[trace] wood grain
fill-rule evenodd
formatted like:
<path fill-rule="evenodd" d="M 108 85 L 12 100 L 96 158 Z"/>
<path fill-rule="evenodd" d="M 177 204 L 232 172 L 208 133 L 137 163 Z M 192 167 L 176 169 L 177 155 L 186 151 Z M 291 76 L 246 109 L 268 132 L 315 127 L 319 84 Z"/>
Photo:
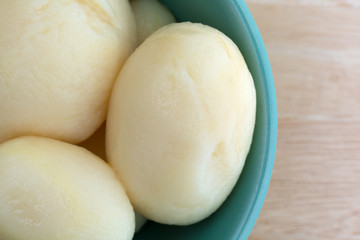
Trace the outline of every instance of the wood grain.
<path fill-rule="evenodd" d="M 262 210 L 249 239 L 254 240 L 306 240 L 333 239 L 360 240 L 360 0 L 316 0 L 312 1 L 300 0 L 246 0 L 264 39 L 272 67 L 277 95 L 279 124 L 278 141 L 275 163 L 271 184 Z"/>

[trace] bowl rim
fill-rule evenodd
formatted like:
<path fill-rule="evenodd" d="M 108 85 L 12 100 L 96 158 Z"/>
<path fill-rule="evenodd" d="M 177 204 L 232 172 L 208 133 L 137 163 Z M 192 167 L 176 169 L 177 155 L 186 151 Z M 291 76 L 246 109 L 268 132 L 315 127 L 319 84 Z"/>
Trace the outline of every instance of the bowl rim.
<path fill-rule="evenodd" d="M 247 28 L 251 39 L 254 44 L 255 54 L 259 64 L 266 89 L 266 106 L 265 106 L 267 118 L 266 124 L 268 130 L 265 137 L 266 144 L 265 153 L 267 157 L 264 161 L 265 165 L 262 169 L 260 176 L 261 182 L 257 187 L 254 193 L 257 197 L 253 202 L 250 209 L 249 214 L 246 218 L 246 223 L 243 228 L 239 228 L 234 235 L 235 239 L 247 239 L 251 232 L 259 215 L 267 193 L 271 178 L 274 163 L 277 137 L 277 109 L 275 89 L 273 79 L 270 63 L 263 40 L 253 17 L 245 2 L 241 0 L 231 0 L 231 2 L 243 21 Z"/>
<path fill-rule="evenodd" d="M 209 8 L 209 2 L 205 0 L 196 0 L 192 2 L 197 6 L 192 9 L 200 10 L 196 8 L 205 3 L 204 9 L 205 13 L 215 7 L 216 16 L 223 16 L 224 12 L 217 11 L 218 6 L 221 10 L 224 6 L 236 21 L 241 21 L 239 28 L 247 33 L 237 34 L 232 34 L 232 30 L 228 31 L 227 27 L 216 22 L 216 18 L 204 21 L 201 14 L 197 14 L 196 10 L 184 8 L 182 3 L 191 1 L 185 1 L 159 0 L 174 11 L 178 5 L 183 11 L 190 10 L 186 16 L 176 20 L 180 22 L 187 21 L 203 23 L 218 29 L 231 38 L 242 52 L 247 63 L 247 59 L 251 59 L 251 64 L 257 67 L 249 69 L 252 74 L 256 73 L 256 81 L 255 86 L 261 93 L 257 99 L 261 105 L 261 112 L 257 111 L 257 119 L 259 113 L 261 114 L 259 120 L 256 120 L 256 124 L 260 124 L 261 134 L 257 137 L 257 141 L 260 145 L 261 157 L 257 157 L 259 164 L 253 165 L 260 169 L 256 173 L 255 186 L 252 187 L 249 193 L 249 203 L 247 204 L 246 211 L 242 214 L 241 223 L 236 226 L 236 223 L 232 224 L 231 232 L 227 232 L 228 239 L 247 239 L 251 232 L 259 215 L 267 193 L 270 182 L 274 164 L 277 136 L 277 110 L 275 90 L 271 68 L 265 46 L 258 28 L 252 15 L 246 4 L 243 0 L 221 0 L 212 2 L 213 7 Z M 165 233 L 161 227 L 149 232 L 155 236 L 160 229 L 166 235 L 170 229 L 165 228 Z M 180 236 L 175 239 L 193 239 L 183 235 Z M 233 192 L 236 187 L 243 174 L 242 172 L 233 190 Z M 182 232 L 181 226 L 174 226 L 175 229 Z M 145 235 L 141 235 L 138 239 L 146 239 Z M 226 220 L 230 220 L 238 221 L 239 219 L 226 218 Z M 259 151 L 250 150 L 249 155 L 251 152 L 255 154 Z M 244 41 L 244 45 L 243 46 L 237 41 Z M 230 201 L 229 197 L 222 206 L 226 206 L 226 201 Z M 206 234 L 206 236 L 212 239 L 211 235 Z M 258 129 L 255 124 L 254 134 L 257 128 Z M 232 25 L 232 29 L 238 26 Z M 225 211 L 219 211 L 220 214 Z M 252 145 L 250 149 L 254 149 Z M 201 224 L 197 226 L 205 226 Z M 241 47 L 249 48 L 243 49 Z M 247 164 L 245 163 L 244 169 Z"/>

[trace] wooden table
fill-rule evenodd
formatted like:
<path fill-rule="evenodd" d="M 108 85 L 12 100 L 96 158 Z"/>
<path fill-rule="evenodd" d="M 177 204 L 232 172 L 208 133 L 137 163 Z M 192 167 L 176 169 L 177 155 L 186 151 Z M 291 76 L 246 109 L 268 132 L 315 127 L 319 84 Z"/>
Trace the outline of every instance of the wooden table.
<path fill-rule="evenodd" d="M 269 56 L 272 67 L 277 95 L 278 113 L 278 142 L 274 168 L 272 178 L 266 199 L 259 217 L 249 239 L 254 240 L 319 240 L 323 239 L 360 240 L 360 0 L 246 0 L 263 37 Z"/>

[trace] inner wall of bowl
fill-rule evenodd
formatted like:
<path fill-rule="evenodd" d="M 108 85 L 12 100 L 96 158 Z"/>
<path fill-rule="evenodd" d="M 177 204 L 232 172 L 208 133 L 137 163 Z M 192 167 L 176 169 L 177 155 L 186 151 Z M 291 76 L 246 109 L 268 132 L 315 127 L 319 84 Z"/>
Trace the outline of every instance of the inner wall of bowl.
<path fill-rule="evenodd" d="M 241 175 L 231 194 L 222 206 L 210 217 L 196 224 L 184 227 L 163 225 L 152 222 L 148 222 L 140 232 L 135 235 L 134 240 L 147 239 L 207 239 L 246 239 L 250 232 L 260 211 L 269 184 L 275 152 L 277 125 L 277 118 L 274 86 L 269 61 L 261 37 L 248 9 L 244 2 L 240 0 L 161 0 L 171 10 L 179 22 L 184 21 L 199 22 L 217 28 L 228 36 L 236 43 L 243 55 L 254 80 L 257 93 L 257 108 L 256 121 L 252 146 Z"/>

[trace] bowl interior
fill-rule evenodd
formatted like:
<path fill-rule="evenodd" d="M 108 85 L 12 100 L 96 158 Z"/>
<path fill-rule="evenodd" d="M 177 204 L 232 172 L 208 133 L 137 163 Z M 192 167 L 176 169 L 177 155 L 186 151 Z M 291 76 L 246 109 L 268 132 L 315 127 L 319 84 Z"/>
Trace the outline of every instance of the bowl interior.
<path fill-rule="evenodd" d="M 243 55 L 254 80 L 257 93 L 257 106 L 256 121 L 252 146 L 241 175 L 231 194 L 222 206 L 208 218 L 196 224 L 184 227 L 163 225 L 152 222 L 148 222 L 139 233 L 135 235 L 134 240 L 149 239 L 195 239 L 199 240 L 220 239 L 246 239 L 250 232 L 260 211 L 270 180 L 275 152 L 277 128 L 277 117 L 275 93 L 270 66 L 263 42 L 255 23 L 245 3 L 241 0 L 165 0 L 161 1 L 170 9 L 179 21 L 187 21 L 198 22 L 209 25 L 218 29 L 224 33 L 236 43 Z"/>

